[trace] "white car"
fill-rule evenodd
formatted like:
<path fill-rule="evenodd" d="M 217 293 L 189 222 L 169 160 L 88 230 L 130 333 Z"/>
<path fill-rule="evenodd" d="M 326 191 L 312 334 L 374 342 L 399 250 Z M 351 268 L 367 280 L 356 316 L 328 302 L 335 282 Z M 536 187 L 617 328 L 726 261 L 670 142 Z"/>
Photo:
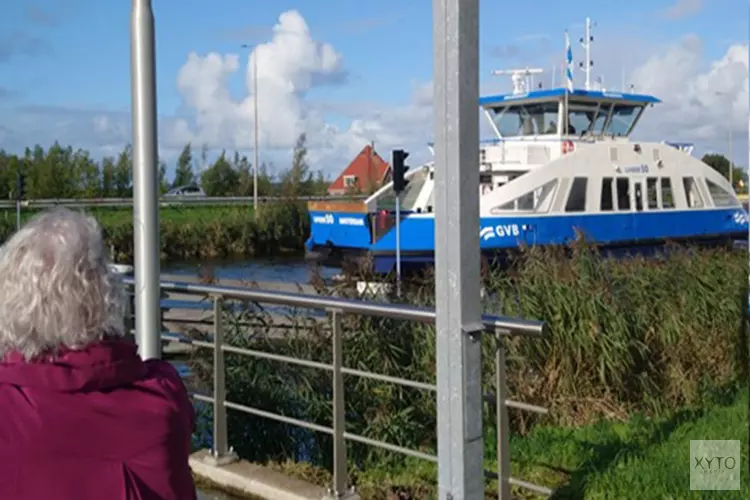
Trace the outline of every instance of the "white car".
<path fill-rule="evenodd" d="M 204 191 L 200 187 L 193 185 L 187 185 L 174 188 L 167 192 L 164 196 L 166 197 L 199 196 L 205 197 L 206 195 Z"/>

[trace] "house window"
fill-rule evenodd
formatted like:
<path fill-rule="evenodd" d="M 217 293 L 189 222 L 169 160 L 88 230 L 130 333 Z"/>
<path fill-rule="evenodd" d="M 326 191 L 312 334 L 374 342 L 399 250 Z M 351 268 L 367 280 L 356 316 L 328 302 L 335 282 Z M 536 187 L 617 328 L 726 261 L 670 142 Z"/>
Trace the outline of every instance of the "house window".
<path fill-rule="evenodd" d="M 356 186 L 356 179 L 357 179 L 355 175 L 345 175 L 343 178 L 344 186 L 347 188 L 352 188 Z"/>

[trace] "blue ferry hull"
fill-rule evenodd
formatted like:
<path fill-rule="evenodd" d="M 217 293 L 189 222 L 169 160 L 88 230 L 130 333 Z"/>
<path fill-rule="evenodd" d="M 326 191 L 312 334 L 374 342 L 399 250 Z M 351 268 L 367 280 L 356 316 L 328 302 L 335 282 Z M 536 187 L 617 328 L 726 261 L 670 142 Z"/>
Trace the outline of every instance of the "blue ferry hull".
<path fill-rule="evenodd" d="M 617 252 L 639 251 L 661 246 L 668 242 L 691 242 L 708 244 L 725 243 L 734 240 L 746 241 L 748 237 L 748 219 L 746 211 L 741 208 L 627 213 L 494 217 L 485 217 L 480 220 L 480 249 L 487 258 L 494 259 L 522 246 L 557 246 L 568 245 L 577 238 L 576 230 L 590 242 L 602 248 Z M 373 226 L 377 224 L 377 218 L 371 214 L 360 213 L 310 212 L 311 234 L 306 245 L 310 255 L 330 261 L 352 256 L 370 256 L 375 273 L 390 273 L 395 267 L 396 233 L 394 226 L 377 238 L 373 238 Z M 434 244 L 435 238 L 434 217 L 426 214 L 403 214 L 400 226 L 400 245 L 402 270 L 421 268 L 434 262 Z"/>

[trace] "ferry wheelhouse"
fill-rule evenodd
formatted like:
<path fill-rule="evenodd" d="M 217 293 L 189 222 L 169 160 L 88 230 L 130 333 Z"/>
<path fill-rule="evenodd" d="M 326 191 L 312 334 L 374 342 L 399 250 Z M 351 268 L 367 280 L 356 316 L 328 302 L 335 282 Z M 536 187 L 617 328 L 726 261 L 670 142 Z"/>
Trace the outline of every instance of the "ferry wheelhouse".
<path fill-rule="evenodd" d="M 659 246 L 669 241 L 712 244 L 748 239 L 748 216 L 729 182 L 715 170 L 691 155 L 692 145 L 661 142 L 633 141 L 631 137 L 645 111 L 661 101 L 650 95 L 596 90 L 541 89 L 530 91 L 518 85 L 512 94 L 483 97 L 479 103 L 495 136 L 480 145 L 480 248 L 488 258 L 523 245 L 567 245 L 581 233 L 589 241 L 608 250 Z M 353 254 L 371 254 L 376 272 L 387 273 L 396 265 L 395 194 L 390 182 L 363 202 L 339 204 L 328 202 L 310 202 L 311 235 L 306 246 L 311 256 L 335 260 Z M 408 184 L 400 196 L 400 255 L 402 269 L 430 265 L 434 259 L 434 162 L 407 171 Z"/>

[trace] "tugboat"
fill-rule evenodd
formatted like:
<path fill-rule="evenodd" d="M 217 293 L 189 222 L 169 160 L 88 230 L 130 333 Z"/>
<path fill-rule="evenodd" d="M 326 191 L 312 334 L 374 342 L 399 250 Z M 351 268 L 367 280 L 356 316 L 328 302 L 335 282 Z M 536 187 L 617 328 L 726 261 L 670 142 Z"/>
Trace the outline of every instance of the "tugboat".
<path fill-rule="evenodd" d="M 715 170 L 692 155 L 692 144 L 632 141 L 631 137 L 645 111 L 661 102 L 654 96 L 629 92 L 616 92 L 590 86 L 590 23 L 587 18 L 585 89 L 573 88 L 572 53 L 566 32 L 567 75 L 565 88 L 532 89 L 532 76 L 541 70 L 511 70 L 513 93 L 481 97 L 479 103 L 496 137 L 480 144 L 480 249 L 488 259 L 523 245 L 567 245 L 581 233 L 588 241 L 604 249 L 618 249 L 658 247 L 668 242 L 714 244 L 748 240 L 748 215 L 729 182 Z M 390 273 L 396 266 L 397 249 L 395 203 L 396 196 L 391 181 L 363 202 L 309 202 L 311 234 L 306 244 L 309 255 L 335 262 L 350 255 L 371 255 L 375 273 Z M 434 162 L 430 162 L 406 172 L 407 185 L 399 195 L 400 211 L 398 249 L 403 270 L 434 263 Z"/>

